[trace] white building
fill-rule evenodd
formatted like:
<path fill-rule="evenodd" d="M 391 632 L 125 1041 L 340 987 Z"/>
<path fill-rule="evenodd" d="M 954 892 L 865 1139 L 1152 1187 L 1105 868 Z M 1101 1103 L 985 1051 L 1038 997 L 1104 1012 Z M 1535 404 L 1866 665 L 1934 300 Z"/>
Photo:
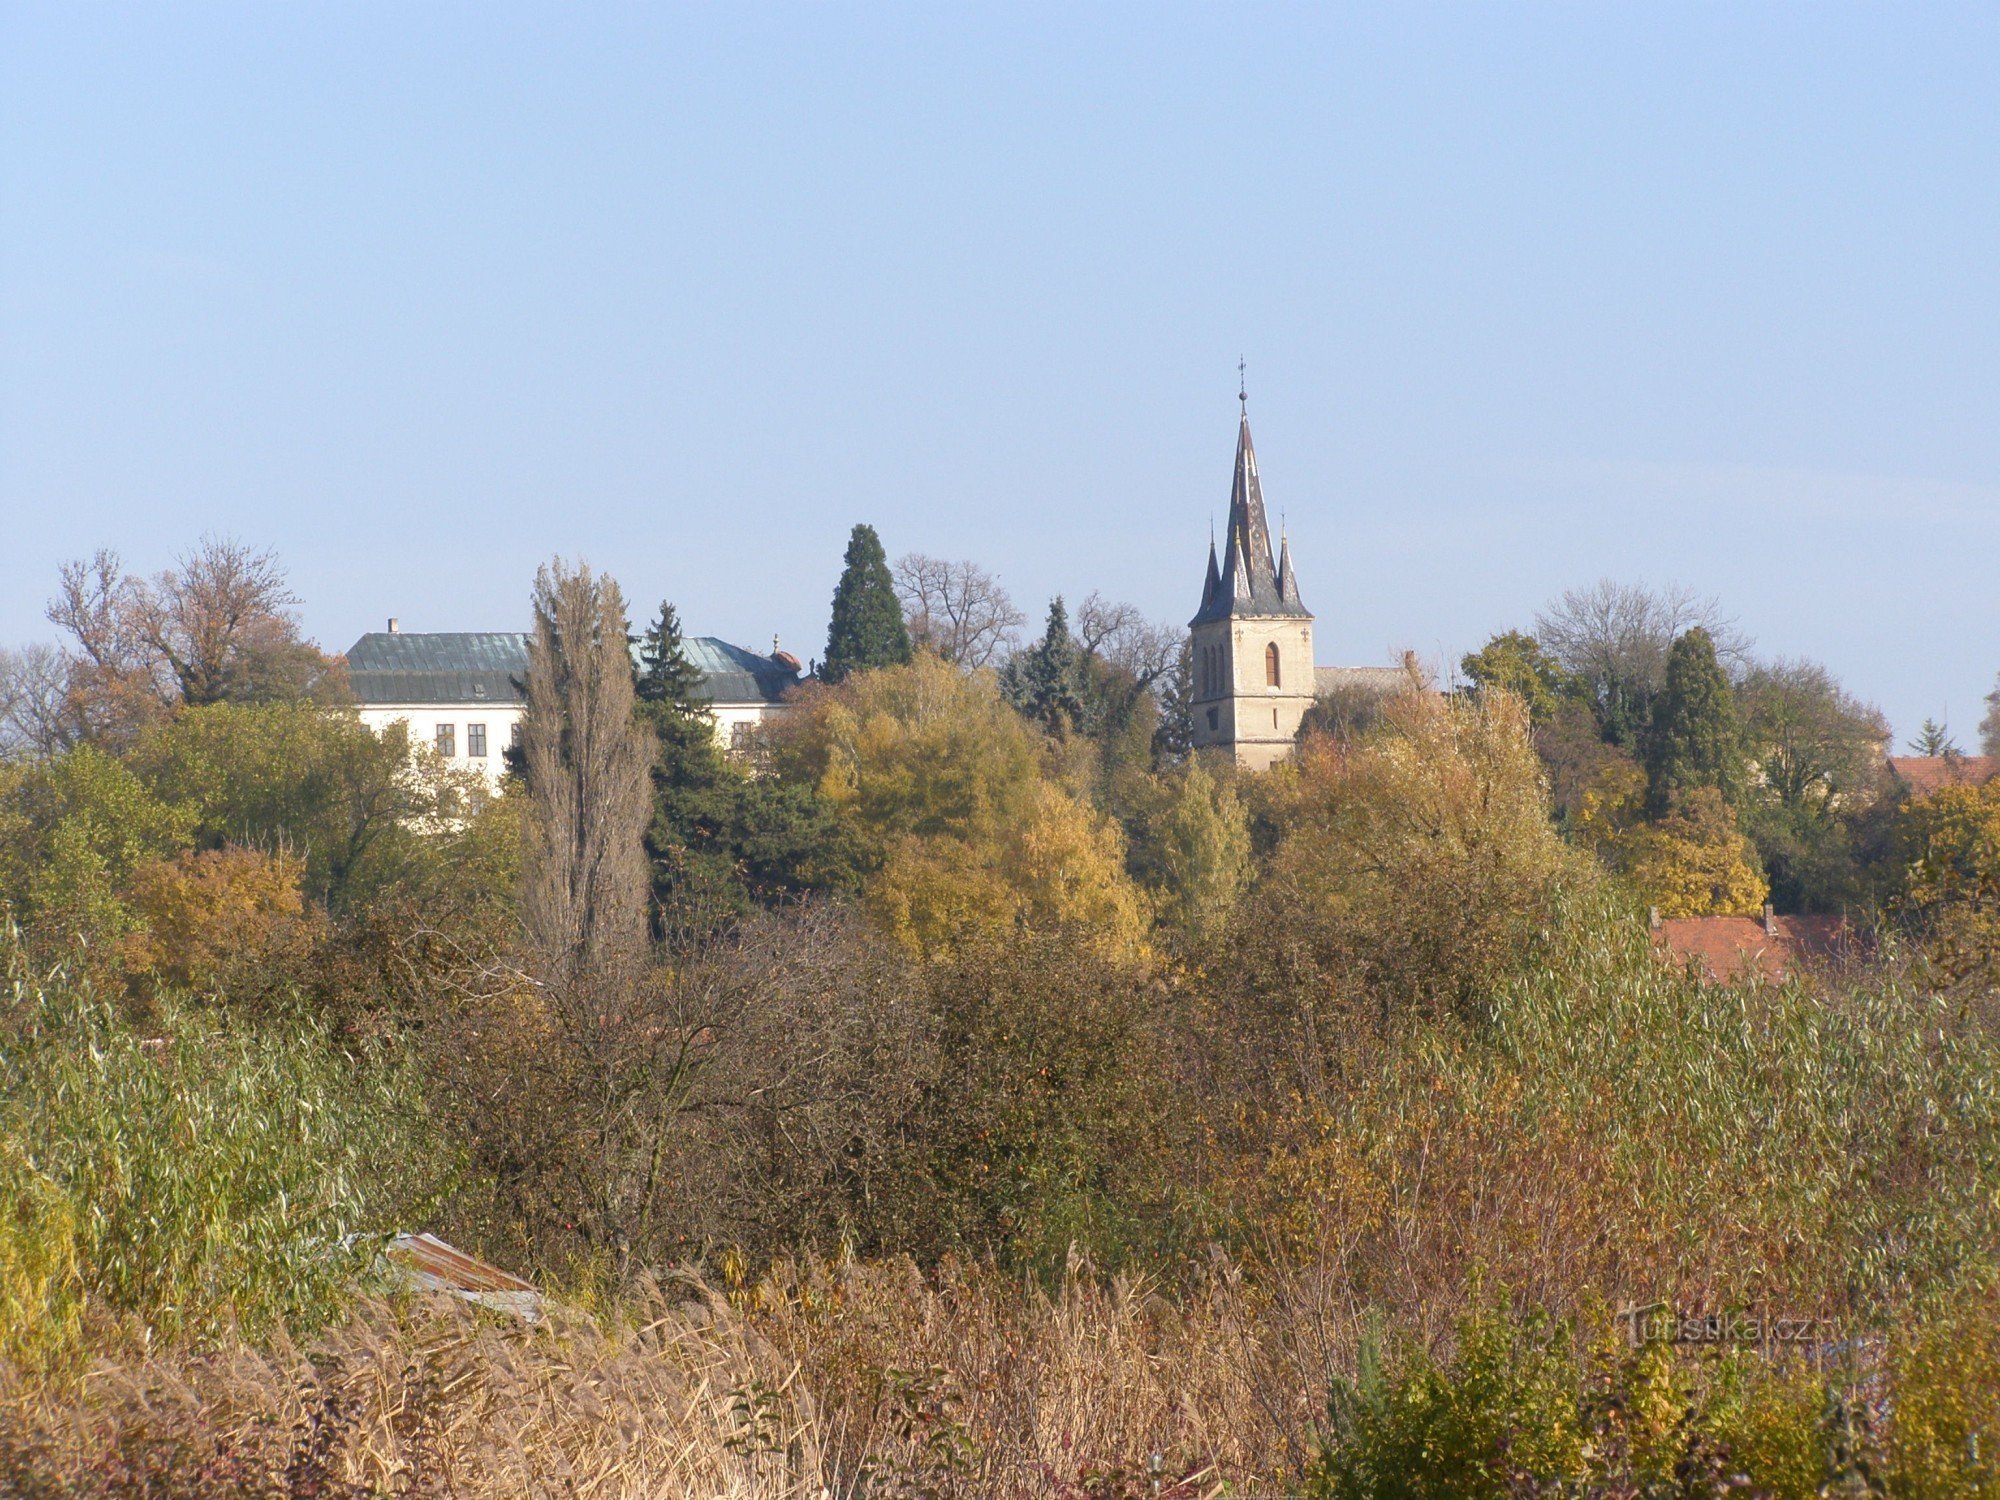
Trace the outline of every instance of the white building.
<path fill-rule="evenodd" d="M 347 652 L 348 677 L 363 721 L 379 735 L 399 720 L 407 725 L 412 742 L 431 746 L 452 765 L 483 771 L 496 789 L 505 770 L 505 751 L 520 741 L 530 636 L 516 632 L 402 632 L 393 618 L 386 631 L 365 633 Z M 762 656 L 713 637 L 689 637 L 683 643 L 688 660 L 703 674 L 702 689 L 723 746 L 739 750 L 755 727 L 784 709 L 784 693 L 802 679 L 800 663 L 786 652 Z"/>

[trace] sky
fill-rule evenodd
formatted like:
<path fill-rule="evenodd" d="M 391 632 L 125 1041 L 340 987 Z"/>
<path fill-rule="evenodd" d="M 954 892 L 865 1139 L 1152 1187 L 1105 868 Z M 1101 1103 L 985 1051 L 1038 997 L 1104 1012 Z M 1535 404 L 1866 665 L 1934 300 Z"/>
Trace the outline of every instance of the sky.
<path fill-rule="evenodd" d="M 971 559 L 997 573 L 1029 615 L 1096 590 L 1178 623 L 1196 607 L 1211 523 L 1226 510 L 1242 357 L 1266 498 L 1288 529 L 1322 664 L 1373 664 L 1409 647 L 1444 667 L 1565 590 L 1608 578 L 1710 592 L 1766 655 L 1819 659 L 1908 736 L 1935 715 L 1970 746 L 2000 650 L 2000 9 L 1913 4 L 933 5 L 95 3 L 0 0 L 0 644 L 53 637 L 41 613 L 62 561 L 108 546 L 151 573 L 209 533 L 274 549 L 287 565 L 309 635 L 336 651 L 394 614 L 406 630 L 523 629 L 536 564 L 559 553 L 615 574 L 641 616 L 671 598 L 691 632 L 817 656 L 849 527 L 872 522 L 890 552 Z"/>

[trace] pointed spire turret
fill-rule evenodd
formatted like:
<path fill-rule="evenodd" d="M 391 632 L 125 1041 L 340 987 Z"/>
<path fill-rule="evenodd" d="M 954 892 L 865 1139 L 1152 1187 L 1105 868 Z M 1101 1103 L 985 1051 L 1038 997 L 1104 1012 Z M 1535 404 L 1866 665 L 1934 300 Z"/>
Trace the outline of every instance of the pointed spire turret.
<path fill-rule="evenodd" d="M 1240 388 L 1239 399 L 1244 402 L 1233 472 L 1230 506 L 1219 573 L 1220 589 L 1205 586 L 1202 605 L 1193 623 L 1230 616 L 1267 617 L 1305 615 L 1286 550 L 1282 568 L 1273 550 L 1255 451 L 1247 416 L 1247 398 Z M 1211 542 L 1211 570 L 1215 567 L 1213 538 Z"/>
<path fill-rule="evenodd" d="M 1221 588 L 1221 582 L 1215 538 L 1212 533 L 1211 538 L 1201 604 L 1203 611 L 1207 610 L 1214 603 Z"/>

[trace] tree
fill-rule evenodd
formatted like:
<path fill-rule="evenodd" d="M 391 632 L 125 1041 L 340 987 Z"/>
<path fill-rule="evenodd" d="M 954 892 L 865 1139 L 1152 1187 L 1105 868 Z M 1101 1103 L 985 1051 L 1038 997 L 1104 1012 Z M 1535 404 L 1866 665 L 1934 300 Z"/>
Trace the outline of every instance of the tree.
<path fill-rule="evenodd" d="M 1183 929 L 1198 936 L 1208 936 L 1225 926 L 1251 876 L 1251 841 L 1247 814 L 1232 784 L 1211 776 L 1199 757 L 1190 757 L 1180 772 L 1157 838 L 1168 912 Z"/>
<path fill-rule="evenodd" d="M 0 647 L 0 760 L 43 757 L 57 753 L 73 742 L 67 706 L 69 662 L 58 648 L 39 642 L 15 651 Z"/>
<path fill-rule="evenodd" d="M 991 673 L 963 673 L 926 652 L 905 666 L 858 676 L 837 687 L 815 687 L 773 732 L 772 767 L 783 781 L 816 789 L 854 839 L 866 870 L 862 901 L 881 927 L 914 953 L 944 952 L 979 934 L 1030 926 L 1094 925 L 1092 939 L 1108 951 L 1135 952 L 1143 935 L 1142 902 L 1124 869 L 1120 831 L 1066 784 L 1045 775 L 1045 745 L 1029 721 L 1000 698 Z"/>
<path fill-rule="evenodd" d="M 1511 630 L 1491 638 L 1479 651 L 1462 657 L 1461 669 L 1476 691 L 1503 690 L 1513 693 L 1528 710 L 1532 725 L 1539 727 L 1551 721 L 1565 704 L 1580 694 L 1579 683 L 1542 646 L 1534 636 Z"/>
<path fill-rule="evenodd" d="M 1174 668 L 1187 638 L 1186 631 L 1152 622 L 1134 605 L 1107 600 L 1093 591 L 1079 607 L 1074 638 L 1081 661 L 1081 681 L 1084 730 L 1108 746 L 1136 724 L 1143 715 L 1141 707 Z M 1146 726 L 1146 740 L 1151 738 L 1151 725 Z M 1141 744 L 1142 755 L 1151 746 Z"/>
<path fill-rule="evenodd" d="M 949 663 L 969 669 L 987 666 L 1006 654 L 1024 618 L 998 580 L 970 561 L 951 562 L 911 552 L 896 561 L 893 581 L 914 645 L 933 651 Z"/>
<path fill-rule="evenodd" d="M 837 684 L 856 672 L 906 663 L 911 659 L 912 647 L 881 541 L 871 526 L 858 523 L 852 530 L 845 555 L 843 571 L 834 593 L 827 648 L 820 670 L 821 680 Z"/>
<path fill-rule="evenodd" d="M 1156 763 L 1176 764 L 1192 752 L 1194 728 L 1193 705 L 1193 666 L 1191 641 L 1183 632 L 1172 661 L 1155 686 L 1161 708 L 1152 746 Z"/>
<path fill-rule="evenodd" d="M 117 553 L 101 549 L 90 561 L 65 564 L 57 597 L 47 608 L 48 619 L 69 633 L 76 647 L 70 684 L 71 714 L 81 733 L 128 744 L 140 728 L 179 706 L 198 707 L 219 702 L 344 701 L 347 695 L 339 665 L 300 637 L 296 603 L 277 557 L 230 539 L 208 538 L 150 581 L 123 573 Z"/>
<path fill-rule="evenodd" d="M 1716 787 L 1732 804 L 1740 790 L 1742 777 L 1742 736 L 1731 687 L 1719 663 L 1714 640 L 1706 629 L 1697 625 L 1674 639 L 1664 673 L 1664 686 L 1653 709 L 1645 742 L 1645 761 L 1648 777 L 1647 808 L 1652 817 L 1664 816 L 1677 794 L 1703 787 Z"/>
<path fill-rule="evenodd" d="M 1961 756 L 1962 752 L 1945 723 L 1926 717 L 1917 737 L 1909 742 L 1908 748 L 1918 756 L 1937 758 Z"/>
<path fill-rule="evenodd" d="M 1617 863 L 1649 904 L 1668 917 L 1756 914 L 1770 891 L 1751 842 L 1739 831 L 1735 815 L 1713 786 L 1697 786 L 1678 791 L 1663 817 L 1631 829 L 1619 846 Z"/>
<path fill-rule="evenodd" d="M 1825 667 L 1809 661 L 1783 659 L 1754 667 L 1746 674 L 1739 695 L 1750 751 L 1758 765 L 1760 786 L 1785 808 L 1829 812 L 1838 798 L 1860 791 L 1873 778 L 1880 750 L 1890 733 L 1881 711 L 1848 695 Z"/>
<path fill-rule="evenodd" d="M 160 797 L 130 767 L 89 744 L 45 760 L 0 768 L 0 900 L 31 928 L 59 944 L 79 936 L 103 951 L 132 926 L 132 916 L 123 898 L 124 883 L 140 863 L 187 847 L 196 821 L 189 807 Z"/>
<path fill-rule="evenodd" d="M 1080 729 L 1085 715 L 1083 662 L 1079 650 L 1071 635 L 1064 601 L 1059 595 L 1051 602 L 1042 639 L 1010 660 L 1000 674 L 1000 690 L 1006 699 L 1016 710 L 1059 739 Z"/>
<path fill-rule="evenodd" d="M 413 750 L 404 724 L 377 736 L 352 711 L 301 703 L 250 705 L 222 703 L 189 709 L 150 730 L 130 753 L 129 763 L 159 797 L 190 812 L 195 842 L 208 849 L 239 843 L 301 860 L 305 893 L 336 911 L 350 910 L 375 893 L 408 881 L 427 837 L 439 835 L 486 795 L 484 782 L 476 772 L 451 769 L 426 747 Z"/>
<path fill-rule="evenodd" d="M 851 854 L 831 812 L 812 789 L 749 773 L 723 753 L 706 700 L 698 695 L 702 675 L 687 658 L 674 608 L 664 602 L 656 621 L 641 638 L 636 689 L 638 719 L 652 731 L 657 751 L 652 767 L 652 812 L 646 835 L 657 935 L 683 943 L 711 936 L 722 925 L 749 912 L 754 904 L 774 902 L 820 887 L 836 888 L 852 883 Z"/>
<path fill-rule="evenodd" d="M 1662 687 L 1672 642 L 1697 625 L 1708 632 L 1720 660 L 1739 662 L 1748 650 L 1748 642 L 1722 614 L 1719 602 L 1677 585 L 1655 590 L 1639 585 L 1621 585 L 1605 579 L 1587 589 L 1568 591 L 1535 618 L 1535 636 L 1549 656 L 1575 680 L 1593 709 L 1602 737 L 1630 751 L 1640 748 L 1653 699 Z"/>
<path fill-rule="evenodd" d="M 1982 753 L 1989 756 L 2000 757 L 2000 680 L 1996 680 L 1995 688 L 1987 694 L 1985 699 L 1986 711 L 1980 725 Z"/>
<path fill-rule="evenodd" d="M 1892 904 L 1896 914 L 1929 940 L 1932 959 L 1953 980 L 1977 979 L 1989 985 L 2000 977 L 2000 779 L 1981 786 L 1955 785 L 1910 802 L 1898 815 L 1897 848 L 1903 879 Z"/>
<path fill-rule="evenodd" d="M 522 916 L 545 976 L 560 986 L 629 970 L 643 945 L 647 872 L 642 841 L 649 812 L 648 773 L 652 750 L 632 711 L 635 701 L 624 598 L 615 581 L 557 560 L 539 569 L 533 594 L 534 631 L 530 642 L 523 741 L 534 812 L 528 824 Z"/>

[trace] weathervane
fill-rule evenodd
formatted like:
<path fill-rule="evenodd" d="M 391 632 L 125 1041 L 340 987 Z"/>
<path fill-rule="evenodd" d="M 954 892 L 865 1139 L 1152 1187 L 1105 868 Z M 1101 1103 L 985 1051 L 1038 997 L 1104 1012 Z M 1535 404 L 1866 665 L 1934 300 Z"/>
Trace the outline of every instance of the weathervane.
<path fill-rule="evenodd" d="M 1242 405 L 1243 413 L 1247 417 L 1247 400 L 1246 363 L 1243 357 L 1239 355 L 1239 401 Z"/>

